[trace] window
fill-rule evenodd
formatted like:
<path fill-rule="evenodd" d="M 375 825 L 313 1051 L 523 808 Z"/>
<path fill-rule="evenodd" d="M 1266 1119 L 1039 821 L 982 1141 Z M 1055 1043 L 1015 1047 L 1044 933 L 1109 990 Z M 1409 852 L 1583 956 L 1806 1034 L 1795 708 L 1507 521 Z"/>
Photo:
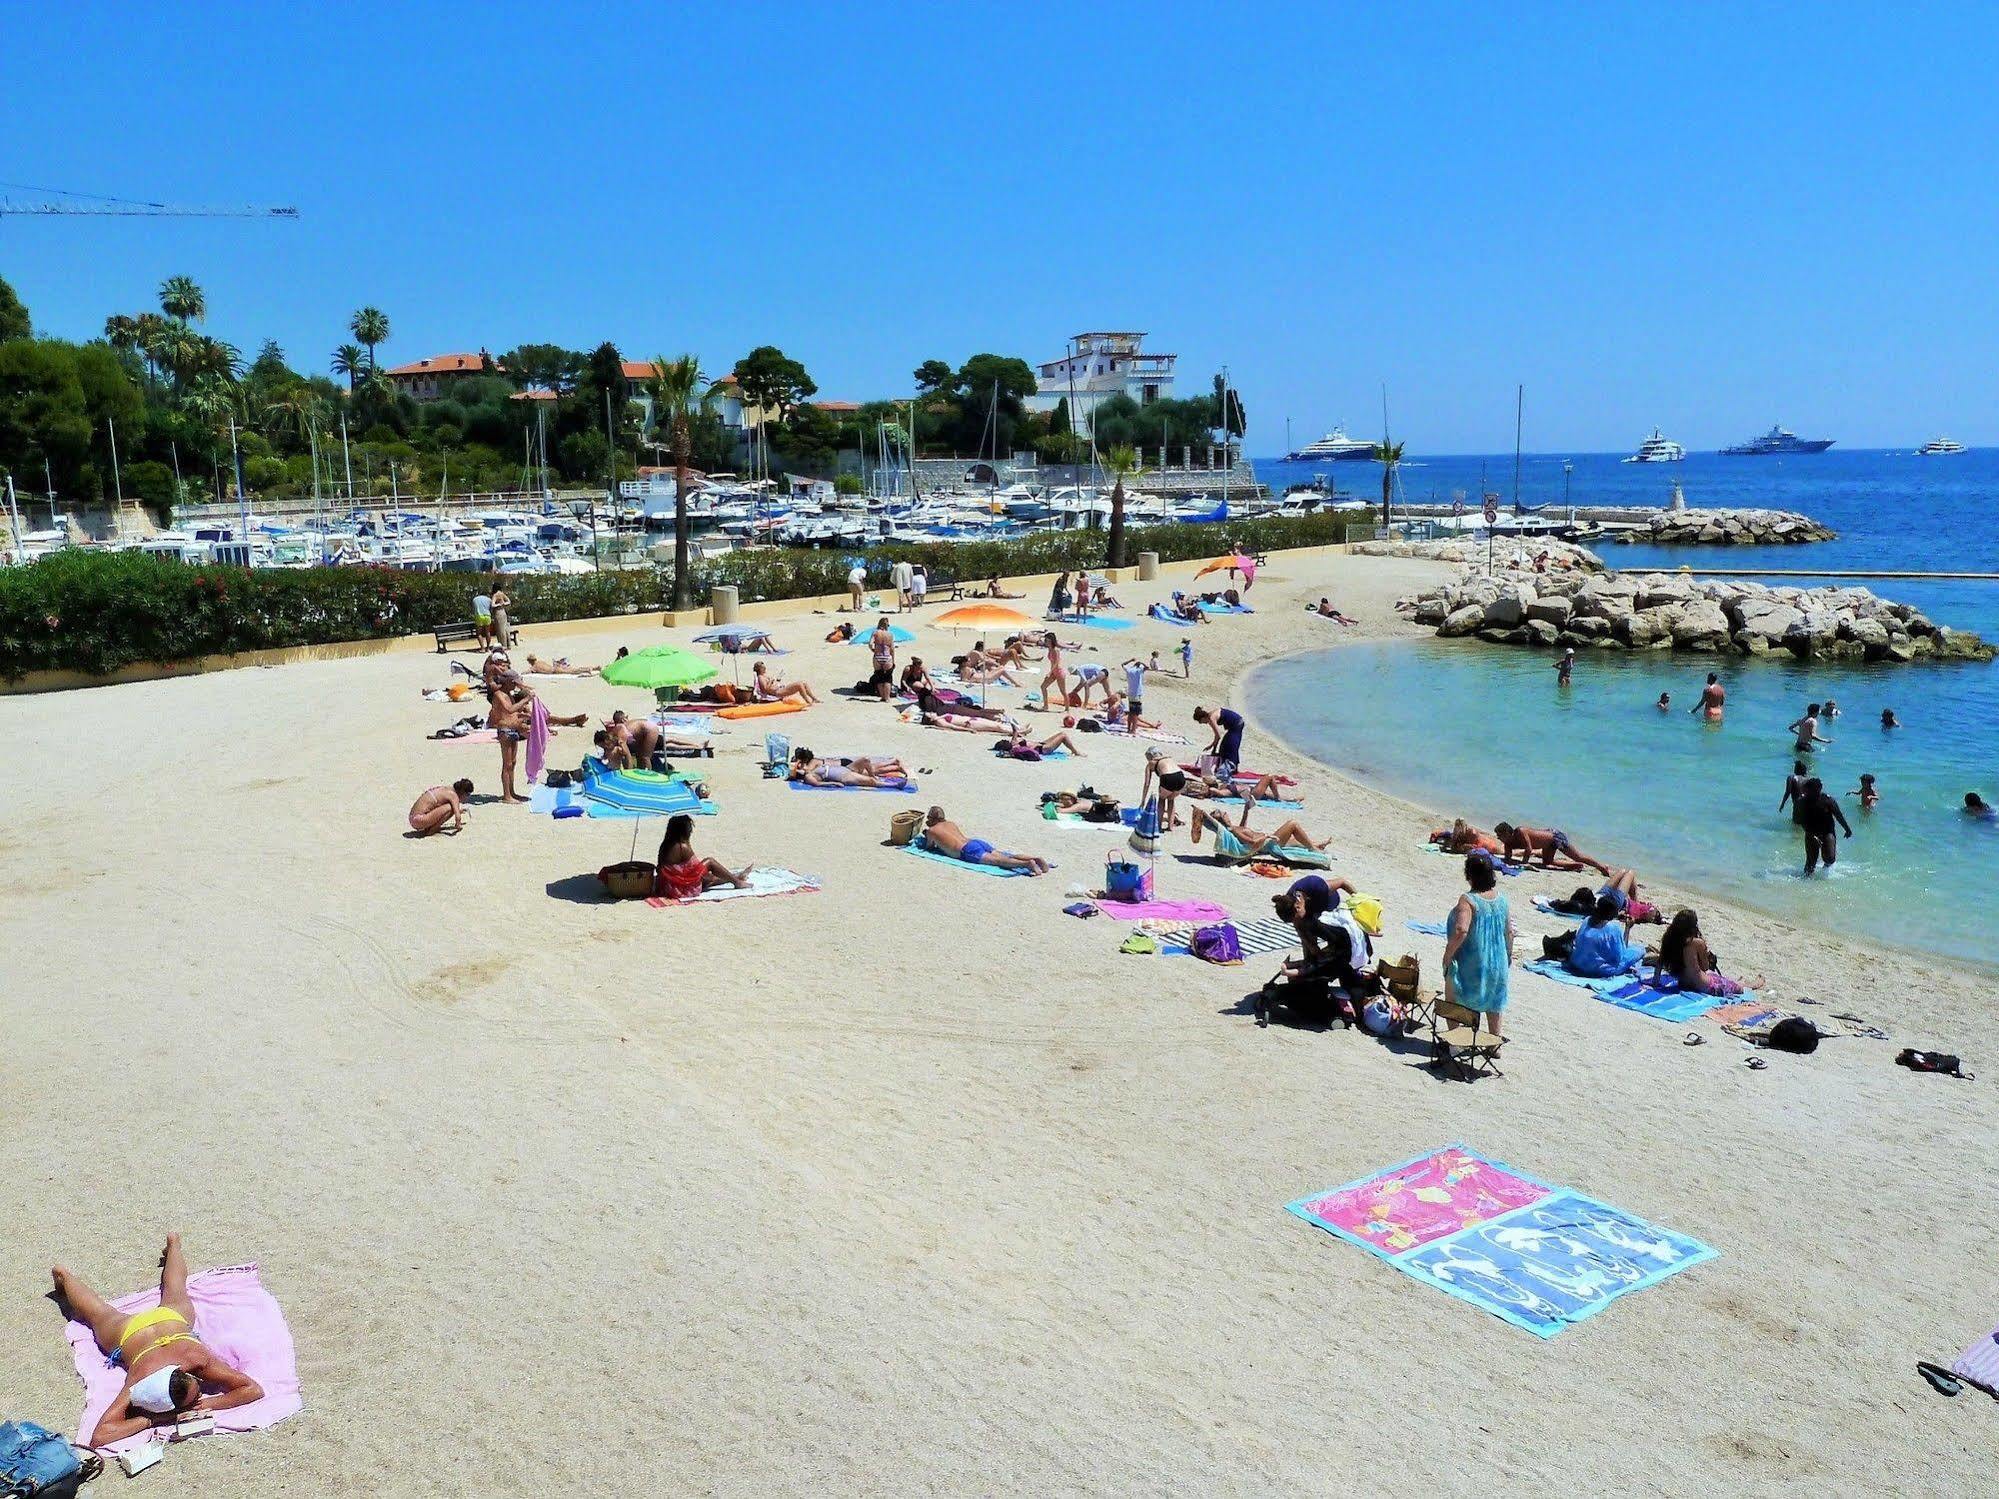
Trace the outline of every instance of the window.
<path fill-rule="evenodd" d="M 1155 403 L 1159 397 L 1159 385 L 1155 383 L 1148 383 L 1142 387 L 1142 404 L 1147 405 Z"/>

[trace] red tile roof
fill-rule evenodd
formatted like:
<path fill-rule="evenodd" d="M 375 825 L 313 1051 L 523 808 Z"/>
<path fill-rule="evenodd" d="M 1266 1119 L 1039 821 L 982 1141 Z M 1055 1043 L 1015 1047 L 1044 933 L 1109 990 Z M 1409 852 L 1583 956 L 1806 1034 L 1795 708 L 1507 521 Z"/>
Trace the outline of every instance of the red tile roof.
<path fill-rule="evenodd" d="M 819 409 L 829 413 L 849 413 L 858 412 L 860 408 L 860 403 L 848 401 L 830 400 L 832 401 L 818 401 L 811 403 Z"/>
<path fill-rule="evenodd" d="M 453 353 L 433 356 L 393 368 L 385 372 L 389 376 L 420 376 L 430 374 L 477 373 L 483 369 L 486 356 L 481 353 Z M 501 368 L 495 360 L 494 367 L 496 371 Z"/>

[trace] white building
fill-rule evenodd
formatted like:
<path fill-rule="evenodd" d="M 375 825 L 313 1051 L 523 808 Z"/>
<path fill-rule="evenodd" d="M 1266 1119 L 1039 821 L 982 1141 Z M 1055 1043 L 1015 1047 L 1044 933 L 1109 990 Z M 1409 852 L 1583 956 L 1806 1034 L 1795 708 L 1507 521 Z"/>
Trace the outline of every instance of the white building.
<path fill-rule="evenodd" d="M 1141 406 L 1171 397 L 1177 355 L 1142 352 L 1143 332 L 1097 331 L 1075 334 L 1065 357 L 1040 365 L 1037 392 L 1027 404 L 1034 412 L 1052 412 L 1060 401 L 1068 400 L 1071 430 L 1081 435 L 1089 431 L 1091 414 L 1098 403 L 1122 393 Z"/>

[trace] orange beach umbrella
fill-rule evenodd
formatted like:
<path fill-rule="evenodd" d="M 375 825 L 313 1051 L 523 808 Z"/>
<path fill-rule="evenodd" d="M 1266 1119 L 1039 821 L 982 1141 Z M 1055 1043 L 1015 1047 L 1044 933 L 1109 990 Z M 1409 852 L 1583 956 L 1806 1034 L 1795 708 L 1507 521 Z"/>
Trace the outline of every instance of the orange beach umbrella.
<path fill-rule="evenodd" d="M 1256 570 L 1254 560 L 1242 554 L 1231 554 L 1210 561 L 1197 571 L 1196 578 L 1218 571 L 1231 570 L 1241 571 L 1247 580 L 1253 580 Z"/>
<path fill-rule="evenodd" d="M 978 603 L 954 608 L 936 616 L 932 622 L 937 626 L 954 629 L 966 628 L 996 630 L 1034 626 L 1038 621 L 1018 610 L 998 604 Z"/>

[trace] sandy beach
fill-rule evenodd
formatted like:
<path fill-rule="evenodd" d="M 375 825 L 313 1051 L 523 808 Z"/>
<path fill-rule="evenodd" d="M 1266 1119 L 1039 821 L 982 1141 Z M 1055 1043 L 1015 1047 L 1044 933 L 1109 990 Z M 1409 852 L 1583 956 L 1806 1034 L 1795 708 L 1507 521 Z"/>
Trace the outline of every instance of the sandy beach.
<path fill-rule="evenodd" d="M 446 680 L 444 659 L 415 652 L 0 700 L 1 1149 L 12 1165 L 10 1231 L 0 1238 L 0 1337 L 10 1352 L 3 1413 L 73 1430 L 82 1399 L 46 1289 L 57 1261 L 112 1295 L 148 1284 L 164 1232 L 178 1228 L 195 1265 L 259 1262 L 296 1335 L 305 1411 L 271 1430 L 174 1448 L 149 1493 L 383 1493 L 1355 1493 L 1385 1483 L 1444 1493 L 1973 1493 L 1990 1489 L 1999 1415 L 1979 1394 L 1944 1401 L 1912 1372 L 1999 1322 L 1992 1258 L 1999 1152 L 1991 1137 L 1999 1032 L 1992 976 L 1811 932 L 1659 881 L 1652 899 L 1697 906 L 1716 949 L 1769 977 L 1781 1002 L 1811 998 L 1889 1031 L 1745 1070 L 1746 1050 L 1516 972 L 1504 1078 L 1452 1083 L 1360 1032 L 1257 1028 L 1244 1001 L 1274 967 L 1119 955 L 1125 924 L 1062 915 L 1070 884 L 1100 885 L 1111 834 L 1045 825 L 1037 795 L 1082 781 L 1135 800 L 1143 743 L 1096 735 L 1072 762 L 1003 763 L 980 737 L 904 726 L 881 704 L 844 700 L 717 737 L 700 852 L 819 875 L 821 893 L 666 910 L 594 900 L 594 870 L 628 856 L 632 824 L 477 804 L 459 838 L 402 837 L 411 799 L 462 774 L 496 793 L 498 750 L 425 738 L 461 712 L 418 696 Z M 1286 1214 L 1284 1203 L 1454 1141 L 1707 1242 L 1720 1254 L 1544 1343 Z M 1249 596 L 1259 612 L 1201 627 L 1192 679 L 1149 683 L 1146 711 L 1186 734 L 1193 705 L 1235 700 L 1258 662 L 1346 640 L 1418 633 L 1391 606 L 1437 570 L 1395 559 L 1275 556 Z M 1441 919 L 1462 888 L 1457 861 L 1420 852 L 1433 815 L 1336 775 L 1251 725 L 1251 762 L 1300 779 L 1306 824 L 1388 915 L 1382 951 L 1417 953 L 1433 986 L 1443 943 L 1405 931 L 1404 918 Z M 793 794 L 758 773 L 766 726 L 828 755 L 891 751 L 926 773 L 918 796 Z M 937 802 L 974 834 L 1058 861 L 1043 880 L 979 878 L 882 847 L 892 811 Z M 866 675 L 866 650 L 821 643 L 833 615 L 775 623 L 783 672 L 827 690 Z M 1266 916 L 1275 881 L 1162 857 L 1164 891 Z M 589 661 L 694 631 L 607 633 L 524 627 L 527 648 Z M 1178 645 L 1180 631 L 1147 621 L 1128 631 L 1064 630 L 1104 664 Z M 650 696 L 585 680 L 535 683 L 553 712 L 642 710 Z M 1527 905 L 1576 882 L 1554 873 L 1504 882 L 1527 948 L 1558 925 Z M 1961 1052 L 1977 1082 L 1915 1075 L 1891 1065 L 1903 1045 Z M 913 652 L 938 665 L 969 641 L 918 621 Z M 1345 632 L 1300 607 L 1326 593 L 1362 625 Z M 1133 614 L 1184 580 L 1119 588 Z M 563 730 L 552 763 L 575 764 L 588 730 Z"/>

